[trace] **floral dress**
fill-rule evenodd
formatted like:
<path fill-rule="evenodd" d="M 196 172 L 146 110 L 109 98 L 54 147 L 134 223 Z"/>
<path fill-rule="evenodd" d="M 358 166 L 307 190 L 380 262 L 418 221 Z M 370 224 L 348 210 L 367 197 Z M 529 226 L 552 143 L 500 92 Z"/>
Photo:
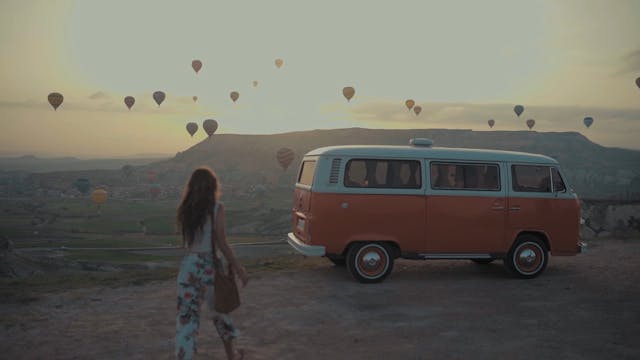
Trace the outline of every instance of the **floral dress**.
<path fill-rule="evenodd" d="M 177 280 L 177 307 L 176 330 L 176 359 L 191 359 L 197 351 L 196 339 L 200 322 L 200 312 L 202 303 L 206 302 L 215 327 L 219 335 L 224 341 L 228 341 L 238 336 L 239 333 L 228 314 L 220 314 L 213 309 L 214 279 L 213 257 L 211 251 L 207 252 L 187 252 L 181 264 Z M 203 226 L 203 230 L 193 242 L 197 245 L 199 240 L 210 239 L 210 220 Z M 208 228 L 209 232 L 204 230 Z"/>

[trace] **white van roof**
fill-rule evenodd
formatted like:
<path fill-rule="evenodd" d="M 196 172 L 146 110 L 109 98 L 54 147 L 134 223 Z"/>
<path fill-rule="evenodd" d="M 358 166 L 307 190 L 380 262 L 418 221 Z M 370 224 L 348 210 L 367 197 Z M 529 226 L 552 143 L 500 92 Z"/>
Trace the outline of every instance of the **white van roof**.
<path fill-rule="evenodd" d="M 365 145 L 346 145 L 344 146 L 333 146 L 318 148 L 309 152 L 304 156 L 316 156 L 323 155 L 357 157 L 392 158 L 418 158 L 437 159 L 460 160 L 485 161 L 502 161 L 547 164 L 559 164 L 555 159 L 542 155 L 522 152 L 480 149 L 435 147 L 403 146 Z"/>

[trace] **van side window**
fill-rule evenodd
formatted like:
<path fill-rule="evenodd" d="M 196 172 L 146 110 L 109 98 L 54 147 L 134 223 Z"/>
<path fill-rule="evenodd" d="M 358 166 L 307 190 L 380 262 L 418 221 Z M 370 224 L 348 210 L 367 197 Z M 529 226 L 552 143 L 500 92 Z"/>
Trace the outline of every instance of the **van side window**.
<path fill-rule="evenodd" d="M 417 189 L 421 188 L 421 173 L 420 162 L 411 160 L 354 159 L 349 161 L 346 165 L 344 183 L 346 187 L 396 188 L 410 188 Z"/>
<path fill-rule="evenodd" d="M 512 172 L 513 190 L 517 192 L 551 192 L 551 184 L 550 167 L 546 166 L 524 165 L 511 165 Z"/>
<path fill-rule="evenodd" d="M 454 163 L 432 162 L 430 167 L 431 169 L 431 183 L 432 189 L 454 189 L 469 190 L 492 191 L 500 191 L 499 169 L 497 164 L 464 164 Z"/>
<path fill-rule="evenodd" d="M 316 164 L 316 160 L 303 161 L 300 173 L 298 179 L 298 183 L 305 185 L 311 186 L 312 185 L 315 172 Z"/>
<path fill-rule="evenodd" d="M 566 187 L 559 172 L 557 168 L 553 167 L 551 168 L 553 183 L 553 190 L 556 192 L 562 192 L 566 191 Z"/>

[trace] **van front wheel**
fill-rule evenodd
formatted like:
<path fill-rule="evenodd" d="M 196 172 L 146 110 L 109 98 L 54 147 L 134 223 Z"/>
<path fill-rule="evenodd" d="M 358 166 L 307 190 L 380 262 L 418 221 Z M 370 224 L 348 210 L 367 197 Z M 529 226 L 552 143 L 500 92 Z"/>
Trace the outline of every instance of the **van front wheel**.
<path fill-rule="evenodd" d="M 390 249 L 383 244 L 377 243 L 359 243 L 350 247 L 347 257 L 347 267 L 354 278 L 360 282 L 365 283 L 375 283 L 383 281 L 393 269 L 393 258 Z"/>
<path fill-rule="evenodd" d="M 546 267 L 548 260 L 548 252 L 544 243 L 539 237 L 530 234 L 526 234 L 518 237 L 512 248 L 504 260 L 506 267 L 517 276 L 523 278 L 533 278 L 541 274 Z"/>

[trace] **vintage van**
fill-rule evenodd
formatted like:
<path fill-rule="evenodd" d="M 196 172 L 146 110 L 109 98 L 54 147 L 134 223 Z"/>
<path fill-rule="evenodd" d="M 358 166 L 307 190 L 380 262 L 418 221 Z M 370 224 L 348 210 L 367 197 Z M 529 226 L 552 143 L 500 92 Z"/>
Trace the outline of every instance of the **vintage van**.
<path fill-rule="evenodd" d="M 345 265 L 356 280 L 367 283 L 381 281 L 392 271 L 394 259 L 469 259 L 479 264 L 486 264 L 501 258 L 507 269 L 522 278 L 532 278 L 542 273 L 547 264 L 549 255 L 574 255 L 587 249 L 579 239 L 580 207 L 577 196 L 569 188 L 556 160 L 542 155 L 505 151 L 433 147 L 430 139 L 412 139 L 408 146 L 334 146 L 315 149 L 305 155 L 300 165 L 295 186 L 292 222 L 293 231 L 288 234 L 288 242 L 297 251 L 308 256 L 324 256 L 337 265 Z"/>

